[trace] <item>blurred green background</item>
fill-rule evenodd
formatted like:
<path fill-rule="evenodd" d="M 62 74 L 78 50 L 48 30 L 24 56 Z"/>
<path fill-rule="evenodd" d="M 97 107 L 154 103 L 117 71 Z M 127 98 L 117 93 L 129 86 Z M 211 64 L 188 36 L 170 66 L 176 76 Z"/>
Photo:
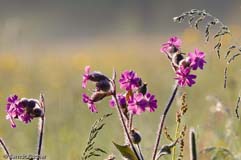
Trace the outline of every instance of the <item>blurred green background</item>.
<path fill-rule="evenodd" d="M 205 44 L 202 32 L 190 28 L 186 25 L 173 24 L 172 18 L 191 8 L 204 8 L 225 22 L 231 29 L 234 37 L 225 37 L 222 42 L 226 48 L 233 39 L 240 39 L 241 33 L 241 21 L 234 18 L 241 13 L 240 1 L 184 1 L 187 3 L 176 1 L 102 1 L 66 1 L 36 2 L 21 0 L 17 2 L 1 1 L 0 10 L 0 115 L 0 136 L 4 139 L 12 154 L 28 154 L 36 152 L 38 120 L 34 120 L 28 126 L 17 122 L 17 128 L 12 129 L 9 122 L 5 119 L 5 112 L 6 98 L 13 93 L 21 97 L 38 98 L 40 93 L 44 93 L 46 101 L 46 121 L 43 153 L 49 160 L 68 160 L 79 159 L 87 142 L 90 127 L 95 120 L 106 113 L 115 113 L 107 121 L 95 144 L 110 153 L 120 156 L 111 142 L 123 143 L 123 135 L 116 111 L 108 106 L 108 97 L 98 105 L 99 114 L 90 113 L 86 105 L 81 102 L 81 94 L 86 91 L 81 88 L 83 70 L 86 65 L 90 65 L 93 70 L 97 70 L 111 76 L 114 67 L 119 75 L 124 69 L 133 69 L 148 85 L 150 91 L 157 96 L 159 106 L 156 112 L 143 114 L 135 117 L 135 126 L 142 134 L 142 147 L 146 157 L 150 157 L 160 116 L 172 89 L 175 76 L 166 58 L 159 50 L 160 44 L 165 42 L 169 36 L 176 35 L 183 40 L 182 51 L 190 52 L 198 48 L 206 53 L 207 64 L 203 71 L 198 72 L 197 83 L 191 88 L 181 88 L 179 95 L 183 92 L 187 93 L 189 110 L 184 120 L 185 124 L 196 129 L 199 149 L 211 146 L 228 147 L 235 155 L 240 156 L 241 141 L 240 137 L 241 131 L 240 121 L 235 117 L 234 110 L 241 87 L 240 78 L 241 67 L 238 58 L 229 67 L 227 88 L 223 89 L 223 73 L 226 63 L 223 59 L 219 60 L 213 50 L 214 42 Z M 167 125 L 173 134 L 175 126 L 175 113 L 180 105 L 176 101 L 168 114 Z M 187 147 L 183 159 L 189 159 Z M 161 143 L 167 142 L 163 136 Z M 214 3 L 219 7 L 213 8 Z M 222 57 L 226 51 L 222 50 Z M 105 159 L 106 155 L 98 159 Z M 187 139 L 185 147 L 188 143 Z"/>

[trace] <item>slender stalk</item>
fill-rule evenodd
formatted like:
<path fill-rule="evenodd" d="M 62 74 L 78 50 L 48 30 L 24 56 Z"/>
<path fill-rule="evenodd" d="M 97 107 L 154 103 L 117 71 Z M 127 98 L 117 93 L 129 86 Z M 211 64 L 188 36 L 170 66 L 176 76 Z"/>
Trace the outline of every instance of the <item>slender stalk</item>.
<path fill-rule="evenodd" d="M 4 151 L 6 155 L 5 154 L 4 159 L 6 157 L 10 160 L 12 160 L 10 153 L 6 145 L 2 139 L 1 137 L 0 139 L 0 143 L 2 147 L 2 148 Z"/>
<path fill-rule="evenodd" d="M 129 133 L 132 129 L 132 125 L 133 119 L 133 114 L 130 113 L 129 122 Z"/>
<path fill-rule="evenodd" d="M 166 106 L 163 113 L 160 117 L 160 121 L 159 125 L 156 139 L 155 144 L 152 155 L 152 160 L 155 160 L 157 152 L 157 150 L 159 146 L 160 139 L 164 125 L 165 120 L 168 112 L 175 97 L 178 89 L 178 84 L 175 84 L 175 87 L 172 93 Z"/>
<path fill-rule="evenodd" d="M 38 132 L 39 132 L 38 140 L 37 151 L 37 156 L 38 154 L 37 160 L 39 160 L 41 156 L 41 153 L 43 141 L 44 128 L 45 122 L 45 103 L 44 98 L 42 94 L 40 94 L 40 99 L 41 109 L 42 107 L 44 111 L 44 115 L 43 116 L 39 118 L 39 128 Z"/>
<path fill-rule="evenodd" d="M 175 134 L 175 139 L 179 138 L 178 137 L 180 125 L 180 122 L 177 122 L 177 124 Z M 176 160 L 176 153 L 175 155 L 176 150 L 176 146 L 174 146 L 172 150 L 172 160 Z"/>
<path fill-rule="evenodd" d="M 136 156 L 138 160 L 141 160 L 134 146 L 133 142 L 132 142 L 129 134 L 128 129 L 124 120 L 124 117 L 121 111 L 120 106 L 117 99 L 116 95 L 114 92 L 113 97 L 115 101 L 117 106 L 117 110 L 120 118 L 121 124 L 122 122 L 122 126 L 123 128 L 125 133 L 130 145 Z"/>
<path fill-rule="evenodd" d="M 189 136 L 190 140 L 189 141 L 190 145 L 189 143 L 190 151 L 190 160 L 197 160 L 197 150 L 196 146 L 195 133 L 194 129 L 192 128 L 190 131 Z"/>
<path fill-rule="evenodd" d="M 140 154 L 142 160 L 144 160 L 143 154 L 142 153 L 141 148 L 139 144 L 137 144 L 138 150 Z"/>

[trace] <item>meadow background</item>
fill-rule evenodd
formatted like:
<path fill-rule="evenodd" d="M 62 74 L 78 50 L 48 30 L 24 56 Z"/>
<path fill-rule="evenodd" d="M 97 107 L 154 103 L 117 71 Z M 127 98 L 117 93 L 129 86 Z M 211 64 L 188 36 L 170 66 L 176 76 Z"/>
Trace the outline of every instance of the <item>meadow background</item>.
<path fill-rule="evenodd" d="M 175 76 L 166 58 L 159 50 L 160 44 L 164 42 L 171 36 L 176 35 L 183 40 L 182 51 L 187 52 L 193 51 L 196 47 L 206 53 L 207 64 L 204 70 L 198 73 L 197 83 L 191 88 L 184 88 L 179 91 L 187 93 L 189 110 L 184 120 L 188 127 L 193 127 L 197 130 L 198 149 L 213 146 L 225 147 L 229 149 L 240 158 L 241 154 L 241 128 L 240 121 L 235 116 L 234 111 L 241 88 L 240 71 L 241 73 L 240 57 L 229 66 L 227 89 L 223 89 L 223 73 L 226 63 L 223 59 L 219 60 L 213 50 L 214 42 L 205 44 L 202 32 L 189 28 L 187 24 L 178 25 L 172 22 L 172 17 L 192 8 L 204 9 L 218 17 L 229 26 L 233 34 L 233 37 L 226 37 L 223 42 L 225 47 L 235 38 L 240 45 L 241 30 L 240 11 L 240 1 L 229 2 L 221 1 L 185 1 L 186 3 L 175 1 L 149 1 L 131 2 L 107 1 L 103 2 L 90 1 L 42 2 L 21 1 L 11 2 L 1 0 L 0 17 L 0 135 L 8 146 L 13 155 L 35 153 L 37 140 L 37 119 L 28 125 L 17 123 L 17 128 L 12 129 L 9 122 L 5 119 L 5 112 L 6 98 L 13 93 L 21 97 L 38 98 L 40 92 L 44 93 L 46 102 L 46 121 L 43 153 L 49 160 L 68 160 L 79 159 L 87 142 L 90 127 L 95 120 L 106 113 L 115 113 L 107 121 L 95 144 L 110 153 L 119 154 L 111 142 L 114 141 L 121 144 L 123 140 L 123 136 L 116 111 L 108 106 L 108 98 L 98 104 L 99 114 L 90 113 L 86 105 L 81 102 L 81 95 L 83 91 L 81 85 L 83 70 L 86 65 L 90 65 L 93 70 L 98 70 L 108 75 L 112 76 L 112 68 L 116 69 L 118 76 L 124 69 L 133 69 L 148 84 L 149 90 L 157 96 L 159 106 L 156 112 L 143 114 L 135 117 L 135 127 L 141 132 L 143 140 L 141 144 L 146 156 L 150 157 L 159 120 L 159 116 L 170 94 L 174 81 Z M 175 124 L 175 112 L 179 106 L 177 100 L 170 111 L 166 122 L 169 130 L 174 132 Z M 220 3 L 217 7 L 213 8 L 210 4 Z M 188 159 L 188 151 L 183 159 Z M 163 136 L 161 143 L 166 141 Z M 0 156 L 4 155 L 1 150 Z"/>

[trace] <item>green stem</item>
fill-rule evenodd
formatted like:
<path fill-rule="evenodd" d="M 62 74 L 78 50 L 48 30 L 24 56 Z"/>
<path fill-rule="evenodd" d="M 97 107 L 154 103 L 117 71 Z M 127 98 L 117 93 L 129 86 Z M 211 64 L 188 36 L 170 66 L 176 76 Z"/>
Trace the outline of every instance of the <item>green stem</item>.
<path fill-rule="evenodd" d="M 180 126 L 180 122 L 177 122 L 177 124 L 175 134 L 175 140 L 178 138 Z M 176 153 L 175 155 L 176 150 L 176 146 L 174 146 L 172 150 L 172 160 L 176 160 Z"/>

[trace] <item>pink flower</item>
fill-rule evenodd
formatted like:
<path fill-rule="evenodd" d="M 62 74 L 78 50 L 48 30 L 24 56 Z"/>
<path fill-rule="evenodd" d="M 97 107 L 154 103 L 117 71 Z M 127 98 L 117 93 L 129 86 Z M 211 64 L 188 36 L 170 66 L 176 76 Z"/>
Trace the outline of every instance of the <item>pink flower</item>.
<path fill-rule="evenodd" d="M 86 66 L 85 68 L 85 72 L 83 76 L 82 84 L 82 88 L 86 88 L 87 83 L 90 77 L 89 73 L 90 75 L 90 66 Z"/>
<path fill-rule="evenodd" d="M 195 84 L 194 78 L 195 80 L 196 76 L 197 75 L 194 75 L 190 74 L 190 68 L 188 67 L 186 68 L 182 66 L 180 66 L 178 70 L 176 72 L 177 78 L 174 78 L 178 80 L 178 84 L 183 87 L 187 85 L 190 87 L 194 84 Z"/>
<path fill-rule="evenodd" d="M 130 71 L 127 70 L 125 71 L 121 74 L 121 78 L 119 80 L 121 90 L 122 89 L 124 89 L 128 91 L 134 89 L 138 89 L 136 88 L 140 87 L 141 83 L 141 78 L 137 77 L 137 74 L 133 71 L 130 70 Z"/>
<path fill-rule="evenodd" d="M 41 117 L 44 115 L 44 112 L 40 105 L 39 101 L 35 99 L 29 99 L 25 98 L 19 99 L 17 95 L 12 95 L 14 96 L 9 96 L 7 100 L 8 102 L 6 106 L 6 113 L 7 111 L 6 119 L 10 120 L 11 126 L 13 128 L 17 127 L 16 126 L 14 119 L 17 119 L 27 124 L 28 123 L 34 118 Z"/>
<path fill-rule="evenodd" d="M 93 112 L 97 112 L 97 110 L 96 106 L 91 98 L 85 94 L 83 94 L 82 97 L 82 101 L 87 104 L 90 111 Z"/>
<path fill-rule="evenodd" d="M 147 110 L 151 111 L 149 112 L 154 112 L 157 107 L 157 100 L 156 100 L 154 95 L 152 95 L 149 93 L 148 93 L 145 95 L 144 95 L 141 93 L 137 93 L 133 95 L 132 99 L 128 101 L 128 109 L 130 113 L 134 114 L 138 114 L 138 115 Z"/>
<path fill-rule="evenodd" d="M 167 43 L 162 44 L 162 48 L 160 50 L 161 52 L 166 53 L 173 53 L 177 52 L 180 48 L 181 44 L 181 40 L 177 37 L 173 36 L 175 37 L 171 37 L 168 41 Z"/>
<path fill-rule="evenodd" d="M 205 56 L 204 52 L 202 52 L 197 49 L 196 48 L 194 53 L 190 53 L 188 54 L 190 63 L 190 67 L 191 66 L 193 70 L 197 70 L 197 68 L 203 69 L 203 67 L 206 62 L 205 59 L 204 61 Z"/>

